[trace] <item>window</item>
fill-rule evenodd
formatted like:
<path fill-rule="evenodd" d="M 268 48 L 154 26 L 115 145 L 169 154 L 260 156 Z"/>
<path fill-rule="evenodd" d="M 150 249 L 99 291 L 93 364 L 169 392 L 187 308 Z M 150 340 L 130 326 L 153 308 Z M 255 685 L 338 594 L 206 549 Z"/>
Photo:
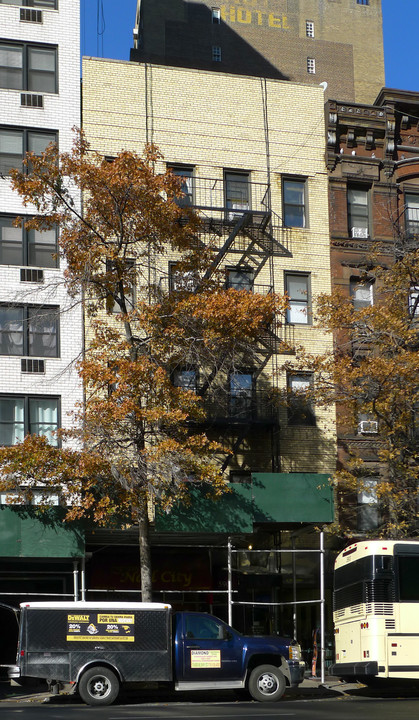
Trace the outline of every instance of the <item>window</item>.
<path fill-rule="evenodd" d="M 212 23 L 215 24 L 220 24 L 221 22 L 221 13 L 220 8 L 216 7 L 212 7 L 211 11 L 212 15 Z"/>
<path fill-rule="evenodd" d="M 242 210 L 249 210 L 250 206 L 249 177 L 249 173 L 230 172 L 228 171 L 224 173 L 225 195 L 225 204 L 227 208 Z M 233 219 L 241 215 L 243 213 L 229 213 L 227 218 Z"/>
<path fill-rule="evenodd" d="M 204 639 L 212 640 L 219 639 L 225 639 L 225 634 L 224 627 L 221 622 L 212 618 L 186 613 L 185 616 L 185 630 L 187 638 Z"/>
<path fill-rule="evenodd" d="M 127 258 L 118 262 L 124 266 L 119 269 L 116 262 L 107 260 L 107 271 L 110 275 L 109 280 L 109 287 L 114 283 L 114 293 L 110 292 L 107 301 L 107 310 L 109 313 L 118 314 L 122 312 L 121 305 L 117 302 L 116 297 L 122 300 L 122 291 L 120 287 L 120 281 L 123 285 L 123 293 L 126 306 L 126 311 L 130 312 L 133 308 L 135 304 L 135 260 Z M 122 277 L 120 274 L 122 271 Z"/>
<path fill-rule="evenodd" d="M 378 422 L 373 414 L 369 413 L 358 413 L 358 434 L 378 434 Z"/>
<path fill-rule="evenodd" d="M 175 387 L 178 387 L 184 390 L 188 390 L 196 393 L 197 387 L 197 376 L 195 368 L 182 368 L 180 369 L 176 369 L 173 373 L 173 383 Z"/>
<path fill-rule="evenodd" d="M 364 5 L 369 5 L 369 0 L 357 0 L 357 4 Z"/>
<path fill-rule="evenodd" d="M 22 161 L 26 153 L 30 151 L 39 156 L 47 147 L 51 143 L 57 143 L 57 133 L 23 129 L 0 127 L 0 174 L 8 175 L 13 167 L 22 171 Z"/>
<path fill-rule="evenodd" d="M 419 233 L 419 195 L 409 194 L 405 194 L 405 219 L 406 231 L 410 234 L 415 234 Z"/>
<path fill-rule="evenodd" d="M 309 58 L 308 56 L 307 61 L 307 72 L 310 74 L 315 74 L 316 72 L 316 62 L 314 58 Z"/>
<path fill-rule="evenodd" d="M 229 382 L 230 402 L 230 414 L 233 419 L 242 419 L 251 417 L 252 413 L 253 397 L 253 374 L 250 372 L 234 372 L 230 374 Z"/>
<path fill-rule="evenodd" d="M 222 57 L 221 48 L 220 46 L 212 46 L 212 61 L 215 62 L 221 62 Z"/>
<path fill-rule="evenodd" d="M 193 205 L 193 195 L 194 185 L 193 181 L 194 171 L 193 167 L 179 166 L 168 166 L 172 173 L 181 179 L 181 188 L 183 195 L 178 197 L 176 200 L 177 204 L 181 207 L 189 206 Z"/>
<path fill-rule="evenodd" d="M 304 179 L 285 178 L 283 181 L 283 207 L 284 225 L 287 227 L 306 227 L 306 203 L 305 199 L 306 189 L 306 183 Z"/>
<path fill-rule="evenodd" d="M 42 231 L 38 230 L 27 230 L 23 227 L 14 227 L 13 223 L 16 218 L 12 216 L 0 216 L 0 264 L 5 265 L 32 266 L 36 267 L 53 268 L 57 267 L 58 261 L 56 254 L 57 252 L 57 229 L 50 229 Z"/>
<path fill-rule="evenodd" d="M 293 273 L 286 273 L 285 278 L 285 290 L 289 299 L 289 307 L 287 311 L 287 323 L 310 324 L 310 276 L 307 274 Z"/>
<path fill-rule="evenodd" d="M 55 307 L 44 307 L 0 305 L 0 355 L 39 357 L 58 357 L 58 341 L 59 309 Z"/>
<path fill-rule="evenodd" d="M 361 282 L 359 278 L 355 278 L 350 281 L 350 293 L 354 307 L 357 310 L 367 307 L 373 306 L 373 283 L 370 281 Z"/>
<path fill-rule="evenodd" d="M 181 270 L 177 263 L 170 263 L 169 268 L 169 287 L 171 291 L 175 291 L 194 292 L 196 289 L 199 281 L 197 275 L 192 271 Z"/>
<path fill-rule="evenodd" d="M 312 21 L 306 20 L 306 37 L 313 38 L 315 37 L 314 30 L 314 22 Z"/>
<path fill-rule="evenodd" d="M 419 317 L 419 286 L 411 285 L 409 292 L 409 313 L 411 317 Z"/>
<path fill-rule="evenodd" d="M 0 0 L 0 4 L 4 4 L 11 5 L 27 7 L 42 8 L 53 9 L 57 9 L 57 0 Z"/>
<path fill-rule="evenodd" d="M 0 396 L 0 445 L 10 446 L 22 441 L 27 434 L 45 435 L 51 445 L 58 445 L 58 439 L 53 433 L 59 428 L 59 401 L 57 397 L 15 396 Z"/>
<path fill-rule="evenodd" d="M 44 93 L 57 93 L 57 51 L 56 47 L 0 42 L 0 87 L 5 88 Z"/>
<path fill-rule="evenodd" d="M 253 281 L 254 279 L 252 270 L 245 268 L 234 268 L 230 269 L 227 269 L 227 273 L 226 282 L 227 288 L 232 288 L 236 290 L 245 290 L 251 292 L 253 289 Z"/>
<path fill-rule="evenodd" d="M 310 398 L 310 392 L 312 388 L 313 379 L 311 374 L 304 374 L 297 373 L 288 375 L 288 425 L 314 426 L 316 422 Z"/>
<path fill-rule="evenodd" d="M 348 221 L 349 233 L 352 238 L 369 238 L 369 189 L 358 186 L 348 186 L 347 199 Z"/>
<path fill-rule="evenodd" d="M 363 532 L 373 530 L 377 528 L 380 522 L 380 516 L 378 504 L 377 491 L 378 478 L 369 478 L 360 480 L 360 489 L 357 496 L 357 530 Z"/>

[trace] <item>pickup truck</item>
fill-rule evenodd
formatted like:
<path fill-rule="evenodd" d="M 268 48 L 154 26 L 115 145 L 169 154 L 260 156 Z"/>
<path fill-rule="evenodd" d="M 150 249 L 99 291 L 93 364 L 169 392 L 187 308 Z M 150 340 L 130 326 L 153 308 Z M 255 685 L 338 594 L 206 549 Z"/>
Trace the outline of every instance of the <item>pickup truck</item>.
<path fill-rule="evenodd" d="M 280 700 L 287 686 L 296 686 L 303 680 L 304 672 L 300 646 L 295 640 L 278 637 L 244 636 L 211 614 L 191 612 L 173 612 L 170 605 L 158 603 L 29 602 L 20 604 L 20 624 L 16 665 L 10 668 L 8 677 L 22 681 L 26 678 L 41 678 L 47 681 L 51 691 L 56 693 L 63 689 L 77 690 L 82 700 L 91 705 L 108 705 L 116 700 L 121 685 L 133 683 L 149 687 L 164 684 L 178 690 L 246 689 L 255 700 L 268 702 Z"/>

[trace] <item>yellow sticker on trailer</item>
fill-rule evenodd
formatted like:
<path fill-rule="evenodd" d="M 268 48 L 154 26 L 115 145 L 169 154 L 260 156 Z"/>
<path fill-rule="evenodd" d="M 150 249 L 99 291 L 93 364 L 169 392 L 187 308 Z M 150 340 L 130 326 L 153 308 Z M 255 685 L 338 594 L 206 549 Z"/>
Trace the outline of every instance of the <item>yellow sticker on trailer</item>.
<path fill-rule="evenodd" d="M 116 635 L 112 636 L 108 635 L 97 635 L 93 636 L 89 635 L 80 635 L 67 635 L 67 641 L 86 642 L 98 642 L 96 641 L 105 642 L 134 642 L 136 638 L 132 635 L 130 636 Z"/>
<path fill-rule="evenodd" d="M 97 614 L 97 622 L 103 624 L 134 624 L 134 615 L 122 614 Z"/>

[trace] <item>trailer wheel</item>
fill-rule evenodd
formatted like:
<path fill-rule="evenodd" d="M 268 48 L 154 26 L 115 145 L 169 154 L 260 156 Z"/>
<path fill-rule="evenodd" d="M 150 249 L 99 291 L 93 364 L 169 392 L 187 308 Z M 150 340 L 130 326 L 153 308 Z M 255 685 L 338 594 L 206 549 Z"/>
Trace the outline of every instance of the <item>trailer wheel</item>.
<path fill-rule="evenodd" d="M 253 699 L 262 702 L 274 702 L 280 699 L 284 693 L 286 685 L 285 678 L 280 669 L 272 665 L 262 665 L 257 667 L 251 672 L 248 685 L 249 691 Z"/>
<path fill-rule="evenodd" d="M 106 667 L 97 666 L 90 668 L 84 672 L 78 684 L 78 688 L 81 699 L 87 704 L 92 705 L 109 705 L 113 703 L 117 697 L 119 692 L 119 680 L 113 671 Z"/>

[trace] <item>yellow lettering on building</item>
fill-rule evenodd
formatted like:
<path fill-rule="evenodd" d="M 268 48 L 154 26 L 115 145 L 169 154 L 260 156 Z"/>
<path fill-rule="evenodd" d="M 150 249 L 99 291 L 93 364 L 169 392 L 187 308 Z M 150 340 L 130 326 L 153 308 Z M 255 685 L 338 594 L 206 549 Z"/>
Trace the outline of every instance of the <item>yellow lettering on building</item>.
<path fill-rule="evenodd" d="M 268 17 L 268 23 L 270 27 L 282 28 L 281 27 L 281 18 L 276 16 L 275 17 L 273 13 L 270 13 Z"/>
<path fill-rule="evenodd" d="M 288 23 L 287 15 L 278 16 L 273 13 L 267 13 L 263 11 L 255 9 L 250 10 L 242 6 L 235 7 L 234 5 L 222 5 L 220 8 L 221 21 L 233 23 L 238 22 L 242 24 L 256 24 L 259 26 L 266 24 L 270 27 L 288 30 L 292 29 Z M 247 0 L 240 0 L 241 3 L 248 4 Z"/>
<path fill-rule="evenodd" d="M 243 8 L 238 8 L 237 13 L 237 18 L 238 22 L 246 24 L 250 24 L 252 21 L 252 15 L 251 11 L 248 10 Z"/>

